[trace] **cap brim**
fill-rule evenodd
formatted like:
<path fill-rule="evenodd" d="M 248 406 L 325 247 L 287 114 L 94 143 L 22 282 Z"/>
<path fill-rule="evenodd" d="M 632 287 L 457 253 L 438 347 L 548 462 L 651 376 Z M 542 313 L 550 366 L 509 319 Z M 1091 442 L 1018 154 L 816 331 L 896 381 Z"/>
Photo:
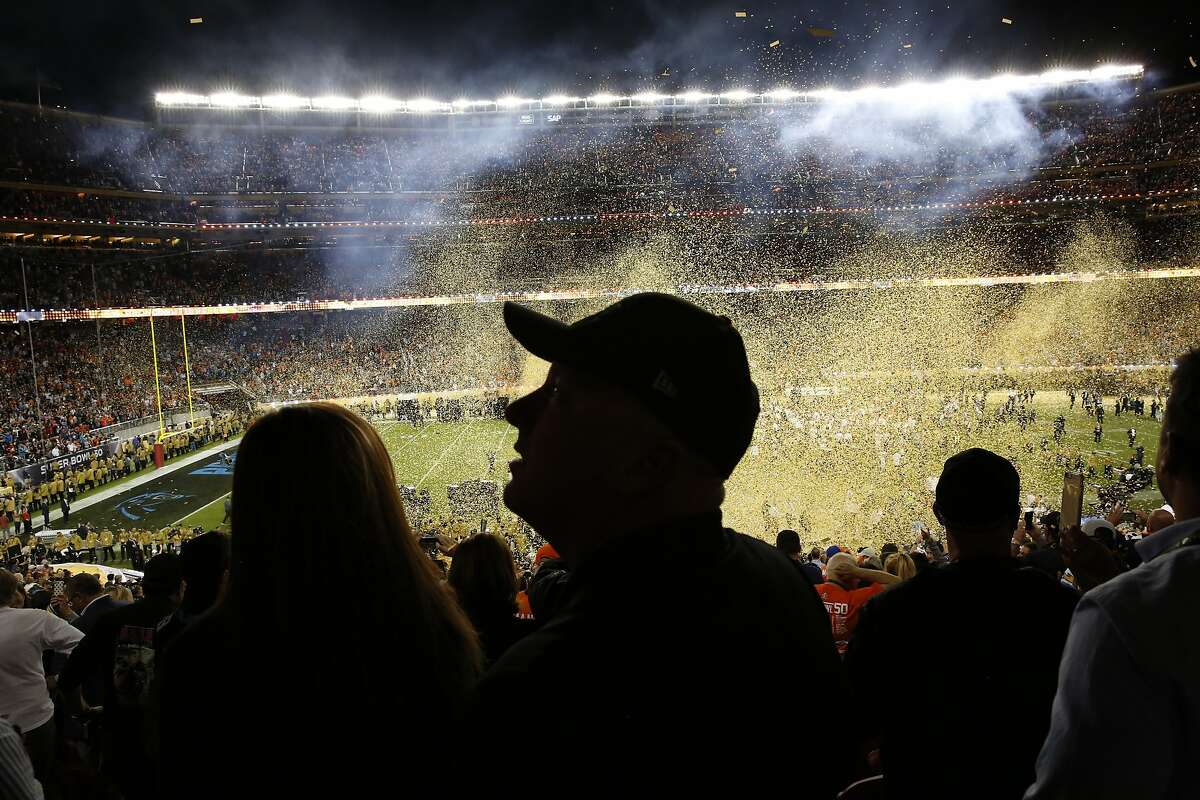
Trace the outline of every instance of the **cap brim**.
<path fill-rule="evenodd" d="M 506 327 L 512 336 L 530 353 L 549 362 L 561 362 L 567 359 L 571 351 L 571 338 L 569 326 L 553 318 L 512 302 L 505 302 L 503 308 L 503 316 Z"/>

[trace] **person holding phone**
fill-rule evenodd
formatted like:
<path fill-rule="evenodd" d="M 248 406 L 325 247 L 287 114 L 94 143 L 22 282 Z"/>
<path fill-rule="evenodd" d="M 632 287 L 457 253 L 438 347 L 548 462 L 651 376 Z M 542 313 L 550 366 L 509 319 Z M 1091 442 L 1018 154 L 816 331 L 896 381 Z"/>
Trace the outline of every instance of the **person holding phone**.
<path fill-rule="evenodd" d="M 1027 800 L 1116 800 L 1120 798 L 1181 798 L 1195 796 L 1194 754 L 1200 752 L 1200 672 L 1196 668 L 1196 653 L 1200 652 L 1200 630 L 1195 623 L 1195 610 L 1200 607 L 1200 350 L 1192 350 L 1177 361 L 1165 410 L 1157 455 L 1156 476 L 1163 496 L 1171 506 L 1177 521 L 1134 545 L 1143 565 L 1099 584 L 1084 595 L 1075 614 L 1060 670 L 1052 724 L 1038 759 L 1036 781 L 1026 794 Z M 1064 531 L 1063 539 L 1085 554 L 1099 546 L 1075 531 Z M 1128 758 L 1134 752 L 1148 754 L 1149 761 Z"/>

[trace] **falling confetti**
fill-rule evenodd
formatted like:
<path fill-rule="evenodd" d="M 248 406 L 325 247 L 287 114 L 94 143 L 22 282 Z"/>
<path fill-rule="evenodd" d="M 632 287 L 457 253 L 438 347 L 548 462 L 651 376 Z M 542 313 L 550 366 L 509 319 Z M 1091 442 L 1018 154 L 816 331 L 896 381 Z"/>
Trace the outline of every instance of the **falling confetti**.
<path fill-rule="evenodd" d="M 1002 18 L 1001 21 L 1005 24 L 1010 25 L 1014 24 L 1012 20 L 1008 18 Z"/>

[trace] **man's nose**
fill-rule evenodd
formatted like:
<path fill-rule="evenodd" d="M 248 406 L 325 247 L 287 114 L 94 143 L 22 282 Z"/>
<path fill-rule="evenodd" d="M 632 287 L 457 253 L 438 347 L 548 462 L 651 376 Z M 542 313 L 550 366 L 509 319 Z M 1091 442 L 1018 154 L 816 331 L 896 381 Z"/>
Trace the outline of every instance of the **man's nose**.
<path fill-rule="evenodd" d="M 546 396 L 545 387 L 540 387 L 532 392 L 510 403 L 505 411 L 505 418 L 508 423 L 519 429 L 533 423 L 536 419 L 544 405 Z"/>

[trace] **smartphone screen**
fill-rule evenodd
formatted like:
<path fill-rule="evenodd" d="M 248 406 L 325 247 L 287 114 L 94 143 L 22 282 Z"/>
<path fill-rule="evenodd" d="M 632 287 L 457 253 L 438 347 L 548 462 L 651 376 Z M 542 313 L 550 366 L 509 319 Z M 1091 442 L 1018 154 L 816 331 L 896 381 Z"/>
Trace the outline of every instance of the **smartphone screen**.
<path fill-rule="evenodd" d="M 1079 525 L 1082 514 L 1083 492 L 1083 475 L 1079 473 L 1066 473 L 1064 479 L 1060 529 L 1064 531 L 1071 527 Z"/>
<path fill-rule="evenodd" d="M 1024 517 L 1026 531 L 1027 530 L 1031 529 L 1033 525 L 1033 509 L 1025 511 Z"/>
<path fill-rule="evenodd" d="M 65 590 L 66 582 L 62 580 L 54 580 L 52 583 L 52 595 L 57 597 L 65 595 Z"/>

